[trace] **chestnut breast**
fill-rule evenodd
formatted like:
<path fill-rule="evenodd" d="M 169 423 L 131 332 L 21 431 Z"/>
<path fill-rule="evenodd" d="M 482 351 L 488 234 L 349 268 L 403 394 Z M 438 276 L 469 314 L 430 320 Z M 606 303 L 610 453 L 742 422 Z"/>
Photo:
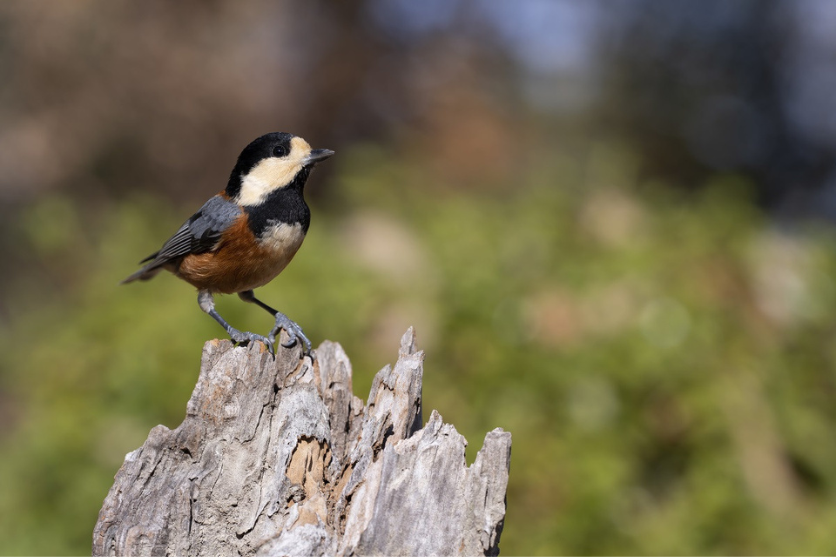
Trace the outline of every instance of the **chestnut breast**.
<path fill-rule="evenodd" d="M 278 275 L 289 263 L 300 247 L 304 239 L 306 230 L 301 223 L 267 222 L 265 226 L 261 226 L 258 236 L 253 235 L 248 216 L 245 212 L 223 234 L 215 249 L 209 252 L 186 256 L 175 271 L 177 275 L 197 288 L 215 293 L 235 293 L 254 289 L 265 285 Z"/>

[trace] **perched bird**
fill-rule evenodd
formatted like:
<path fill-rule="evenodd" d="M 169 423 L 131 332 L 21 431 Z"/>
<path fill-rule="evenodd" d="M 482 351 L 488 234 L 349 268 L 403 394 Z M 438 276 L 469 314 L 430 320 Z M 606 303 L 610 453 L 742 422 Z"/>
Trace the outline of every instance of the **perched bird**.
<path fill-rule="evenodd" d="M 226 189 L 211 198 L 164 243 L 160 250 L 140 262 L 144 266 L 121 283 L 151 279 L 164 268 L 197 288 L 199 307 L 222 325 L 235 343 L 261 341 L 274 353 L 275 337 L 284 328 L 289 338 L 283 346 L 290 347 L 300 339 L 304 344 L 306 353 L 310 354 L 311 344 L 298 324 L 256 298 L 252 290 L 268 283 L 286 267 L 301 246 L 310 224 L 310 212 L 303 196 L 304 186 L 313 166 L 335 154 L 329 149 L 312 149 L 304 139 L 291 134 L 278 132 L 264 135 L 251 142 L 241 153 L 231 173 Z M 214 293 L 237 294 L 243 300 L 259 306 L 275 316 L 275 325 L 267 337 L 236 329 L 226 322 L 215 309 L 213 297 Z"/>

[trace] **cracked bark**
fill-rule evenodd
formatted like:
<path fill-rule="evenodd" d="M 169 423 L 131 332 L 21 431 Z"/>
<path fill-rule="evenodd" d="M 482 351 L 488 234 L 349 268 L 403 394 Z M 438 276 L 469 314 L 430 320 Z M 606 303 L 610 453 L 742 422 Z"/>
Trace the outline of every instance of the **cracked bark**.
<path fill-rule="evenodd" d="M 350 362 L 339 344 L 325 341 L 317 350 L 317 361 L 300 357 L 300 348 L 280 349 L 275 360 L 257 348 L 234 348 L 229 341 L 209 341 L 204 348 L 199 379 L 187 407 L 187 416 L 178 428 L 155 427 L 142 447 L 128 454 L 103 505 L 93 535 L 93 555 L 496 555 L 504 519 L 511 436 L 499 428 L 488 433 L 475 461 L 469 468 L 465 461 L 465 439 L 434 410 L 423 429 L 421 398 L 423 353 L 416 350 L 412 328 L 402 338 L 397 363 L 380 371 L 375 377 L 367 404 L 352 394 Z"/>

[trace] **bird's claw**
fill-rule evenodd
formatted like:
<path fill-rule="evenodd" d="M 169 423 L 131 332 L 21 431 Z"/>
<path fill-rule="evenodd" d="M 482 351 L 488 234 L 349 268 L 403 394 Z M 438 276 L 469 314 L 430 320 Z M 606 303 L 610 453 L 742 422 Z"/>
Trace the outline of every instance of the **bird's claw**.
<path fill-rule="evenodd" d="M 270 341 L 274 342 L 281 329 L 285 330 L 288 336 L 288 340 L 280 344 L 286 348 L 294 346 L 300 339 L 304 346 L 304 355 L 311 355 L 312 353 L 310 340 L 304 334 L 300 326 L 283 314 L 279 313 L 276 317 L 276 322 L 268 337 Z"/>
<path fill-rule="evenodd" d="M 251 342 L 258 341 L 262 342 L 273 356 L 275 356 L 275 348 L 274 339 L 250 332 L 244 332 L 233 329 L 229 334 L 234 343 L 241 345 L 249 344 Z"/>

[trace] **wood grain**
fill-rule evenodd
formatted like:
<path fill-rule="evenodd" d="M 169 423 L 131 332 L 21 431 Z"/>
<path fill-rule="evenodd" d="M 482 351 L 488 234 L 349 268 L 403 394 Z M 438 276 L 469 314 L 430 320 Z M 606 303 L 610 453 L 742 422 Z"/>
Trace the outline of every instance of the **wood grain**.
<path fill-rule="evenodd" d="M 229 341 L 210 341 L 204 348 L 199 379 L 188 405 L 186 418 L 178 428 L 155 427 L 142 447 L 128 454 L 103 505 L 93 535 L 93 555 L 496 555 L 504 518 L 512 436 L 498 428 L 488 433 L 474 465 L 465 465 L 465 439 L 434 410 L 423 429 L 421 395 L 423 352 L 416 350 L 412 328 L 403 336 L 396 365 L 383 368 L 375 377 L 367 404 L 352 394 L 350 362 L 339 344 L 326 341 L 316 351 L 317 359 L 301 358 L 299 348 L 281 349 L 274 360 L 259 348 L 234 348 Z"/>

